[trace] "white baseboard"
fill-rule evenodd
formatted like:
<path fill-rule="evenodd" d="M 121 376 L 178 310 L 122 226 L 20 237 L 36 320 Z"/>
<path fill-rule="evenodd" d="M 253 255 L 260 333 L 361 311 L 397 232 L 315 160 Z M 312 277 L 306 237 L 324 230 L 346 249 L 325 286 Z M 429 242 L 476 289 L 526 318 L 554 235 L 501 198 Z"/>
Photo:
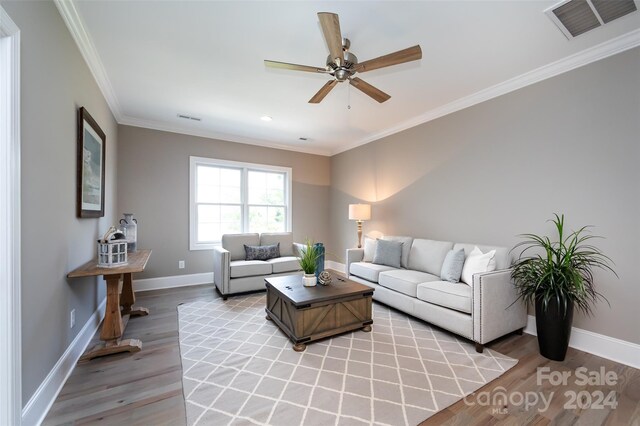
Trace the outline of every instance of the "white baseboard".
<path fill-rule="evenodd" d="M 346 266 L 345 264 L 333 261 L 325 261 L 325 268 L 327 269 L 331 269 L 342 273 L 346 273 Z"/>
<path fill-rule="evenodd" d="M 106 303 L 106 298 L 101 303 L 98 308 L 91 316 L 60 358 L 22 410 L 22 424 L 26 426 L 40 425 L 54 402 L 65 383 L 72 372 L 79 358 L 85 351 L 88 345 L 92 339 L 104 316 L 104 312 Z"/>
<path fill-rule="evenodd" d="M 210 283 L 213 284 L 213 272 L 206 273 L 202 273 L 194 274 L 152 278 L 133 280 L 133 286 L 135 291 L 138 292 L 187 286 Z"/>
<path fill-rule="evenodd" d="M 640 345 L 619 339 L 596 333 L 573 326 L 569 344 L 570 347 L 602 357 L 616 362 L 640 369 Z M 537 335 L 536 328 L 536 321 L 535 316 L 529 314 L 527 323 L 524 332 L 533 335 Z"/>

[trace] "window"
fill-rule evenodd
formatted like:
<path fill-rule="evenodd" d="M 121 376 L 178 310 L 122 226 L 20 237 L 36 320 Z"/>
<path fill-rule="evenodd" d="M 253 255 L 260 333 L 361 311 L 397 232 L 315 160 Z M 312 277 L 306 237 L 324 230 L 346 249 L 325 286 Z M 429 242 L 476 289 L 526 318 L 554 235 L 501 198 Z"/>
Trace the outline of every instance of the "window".
<path fill-rule="evenodd" d="M 208 249 L 220 243 L 222 235 L 226 233 L 257 232 L 283 232 L 291 230 L 291 168 L 226 161 L 191 156 L 190 161 L 190 250 Z"/>

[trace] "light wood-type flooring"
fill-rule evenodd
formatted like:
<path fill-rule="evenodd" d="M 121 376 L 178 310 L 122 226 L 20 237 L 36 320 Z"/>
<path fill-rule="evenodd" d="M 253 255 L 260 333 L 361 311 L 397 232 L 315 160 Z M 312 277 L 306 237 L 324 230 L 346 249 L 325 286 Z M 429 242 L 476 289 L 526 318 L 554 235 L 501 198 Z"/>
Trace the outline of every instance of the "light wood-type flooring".
<path fill-rule="evenodd" d="M 176 306 L 181 303 L 218 297 L 211 285 L 197 286 L 137 293 L 137 305 L 149 308 L 151 315 L 132 319 L 126 329 L 124 338 L 140 338 L 143 343 L 142 351 L 134 354 L 120 354 L 96 359 L 77 365 L 49 412 L 43 424 L 47 425 L 88 424 L 129 425 L 185 425 L 185 412 L 182 389 Z M 535 406 L 527 410 L 519 404 L 517 396 L 511 397 L 515 404 L 483 406 L 480 394 L 457 403 L 431 417 L 423 425 L 449 424 L 454 425 L 499 424 L 522 425 L 570 424 L 591 425 L 640 425 L 640 371 L 572 348 L 564 362 L 553 362 L 539 355 L 536 338 L 527 334 L 507 336 L 487 346 L 520 361 L 516 367 L 478 391 L 494 396 L 505 388 L 508 394 L 532 392 L 554 393 L 549 409 L 540 413 Z M 565 392 L 584 391 L 580 404 L 585 405 L 585 394 L 594 395 L 598 390 L 606 394 L 615 389 L 618 405 L 616 409 L 565 409 Z M 603 367 L 619 376 L 616 386 L 577 386 L 574 372 L 582 366 L 593 372 Z M 572 375 L 566 386 L 553 386 L 546 380 L 538 385 L 536 372 L 539 367 L 549 367 L 551 371 L 571 371 Z"/>

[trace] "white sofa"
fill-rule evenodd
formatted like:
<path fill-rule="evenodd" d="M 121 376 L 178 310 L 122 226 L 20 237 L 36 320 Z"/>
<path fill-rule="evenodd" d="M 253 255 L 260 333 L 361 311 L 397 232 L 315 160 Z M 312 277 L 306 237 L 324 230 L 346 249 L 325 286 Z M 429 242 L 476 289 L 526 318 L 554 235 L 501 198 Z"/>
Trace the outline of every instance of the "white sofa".
<path fill-rule="evenodd" d="M 440 275 L 445 257 L 449 250 L 463 248 L 467 256 L 476 245 L 431 240 L 389 236 L 382 238 L 403 241 L 400 269 L 363 261 L 364 249 L 348 249 L 346 268 L 350 279 L 375 288 L 374 299 L 416 317 L 459 335 L 475 342 L 477 351 L 482 352 L 485 344 L 499 337 L 515 331 L 522 332 L 527 322 L 526 306 L 519 301 L 511 277 L 509 250 L 502 247 L 478 246 L 483 253 L 495 249 L 496 271 L 473 275 L 472 285 L 442 281 Z"/>
<path fill-rule="evenodd" d="M 214 283 L 217 290 L 225 300 L 229 295 L 261 290 L 265 290 L 264 277 L 271 276 L 290 275 L 301 270 L 296 256 L 299 244 L 294 243 L 292 233 L 245 233 L 241 234 L 226 234 L 222 236 L 221 247 L 213 248 L 214 278 Z M 272 245 L 280 243 L 280 257 L 264 261 L 258 260 L 246 260 L 245 245 L 258 246 Z"/>

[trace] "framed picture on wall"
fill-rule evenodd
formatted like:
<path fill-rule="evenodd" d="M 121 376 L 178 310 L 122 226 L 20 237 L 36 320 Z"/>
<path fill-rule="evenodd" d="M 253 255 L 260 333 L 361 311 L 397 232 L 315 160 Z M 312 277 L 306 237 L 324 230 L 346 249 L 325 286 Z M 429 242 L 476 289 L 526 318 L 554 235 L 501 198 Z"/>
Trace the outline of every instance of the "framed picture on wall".
<path fill-rule="evenodd" d="M 77 217 L 84 218 L 104 217 L 105 183 L 105 160 L 106 136 L 92 117 L 82 106 L 78 111 L 77 140 Z"/>

